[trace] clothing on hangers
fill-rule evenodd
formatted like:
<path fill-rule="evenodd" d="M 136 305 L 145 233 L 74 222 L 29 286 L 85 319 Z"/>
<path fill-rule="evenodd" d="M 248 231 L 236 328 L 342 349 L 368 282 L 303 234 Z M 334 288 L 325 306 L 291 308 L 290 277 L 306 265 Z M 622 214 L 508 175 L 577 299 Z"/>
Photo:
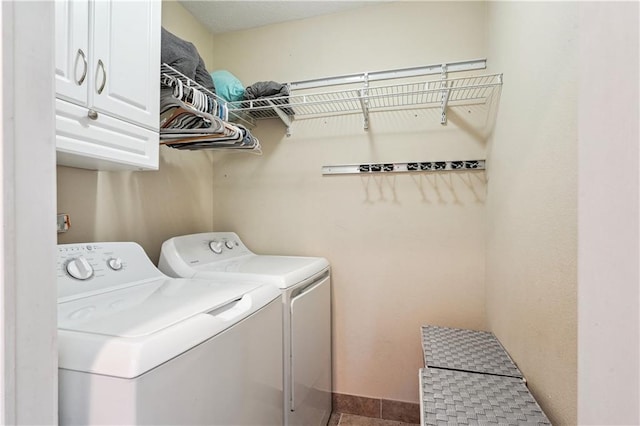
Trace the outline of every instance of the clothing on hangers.
<path fill-rule="evenodd" d="M 235 149 L 252 150 L 257 153 L 262 153 L 258 139 L 254 137 L 246 127 L 225 121 L 228 117 L 228 108 L 223 102 L 219 102 L 206 89 L 168 73 L 161 73 L 160 118 L 160 143 L 176 149 Z"/>

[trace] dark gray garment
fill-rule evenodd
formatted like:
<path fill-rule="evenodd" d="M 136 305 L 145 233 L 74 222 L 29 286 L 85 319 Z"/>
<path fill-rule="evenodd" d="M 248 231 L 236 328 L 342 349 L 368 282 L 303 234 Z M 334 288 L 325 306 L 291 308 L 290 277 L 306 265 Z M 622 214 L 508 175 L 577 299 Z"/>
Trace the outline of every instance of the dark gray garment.
<path fill-rule="evenodd" d="M 285 106 L 289 104 L 289 89 L 288 85 L 279 83 L 272 81 L 262 81 L 253 84 L 245 89 L 244 100 L 253 100 L 252 105 L 256 109 L 250 113 L 255 116 L 260 118 L 277 117 L 277 114 L 271 105 L 276 106 L 289 117 L 295 114 L 292 108 Z M 249 103 L 245 102 L 242 107 L 249 107 Z"/>
<path fill-rule="evenodd" d="M 196 47 L 191 43 L 184 40 L 174 35 L 163 27 L 161 34 L 161 63 L 165 63 L 195 81 L 209 90 L 215 93 L 213 81 L 209 73 L 206 69 L 205 63 L 199 54 Z"/>
<path fill-rule="evenodd" d="M 288 96 L 289 94 L 288 86 L 284 84 L 279 83 L 272 81 L 263 81 L 252 84 L 245 89 L 244 100 L 251 100 L 260 98 L 265 97 L 275 97 Z"/>

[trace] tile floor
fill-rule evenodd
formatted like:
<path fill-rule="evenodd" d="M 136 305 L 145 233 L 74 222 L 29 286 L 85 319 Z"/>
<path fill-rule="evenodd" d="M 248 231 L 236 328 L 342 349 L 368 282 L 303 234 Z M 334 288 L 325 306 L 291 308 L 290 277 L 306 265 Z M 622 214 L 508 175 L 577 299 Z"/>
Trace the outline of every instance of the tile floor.
<path fill-rule="evenodd" d="M 380 419 L 390 420 L 396 423 L 382 422 L 384 423 L 374 422 L 363 423 L 363 419 L 360 423 L 353 423 L 360 425 L 379 425 L 396 426 L 408 424 L 420 424 L 420 411 L 419 404 L 400 401 L 366 397 L 353 395 L 334 393 L 332 397 L 333 412 L 344 415 L 349 414 L 364 417 L 364 419 Z M 353 419 L 345 417 L 341 424 L 345 425 L 350 423 Z M 339 416 L 332 426 L 338 426 Z"/>
<path fill-rule="evenodd" d="M 329 420 L 328 426 L 412 426 L 417 424 L 377 418 L 366 417 L 350 414 L 333 412 Z"/>

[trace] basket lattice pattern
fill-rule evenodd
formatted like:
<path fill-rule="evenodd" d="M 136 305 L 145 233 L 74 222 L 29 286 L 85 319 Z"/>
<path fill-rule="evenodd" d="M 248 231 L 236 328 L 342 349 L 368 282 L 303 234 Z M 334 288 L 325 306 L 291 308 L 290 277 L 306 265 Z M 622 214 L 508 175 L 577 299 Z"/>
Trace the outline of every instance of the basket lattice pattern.
<path fill-rule="evenodd" d="M 488 332 L 433 326 L 422 326 L 422 338 L 425 362 L 425 367 L 433 367 L 522 378 L 522 374 L 494 335 Z"/>
<path fill-rule="evenodd" d="M 445 424 L 468 425 L 489 424 L 512 425 L 547 425 L 551 424 L 521 379 L 512 377 L 499 376 L 433 368 L 425 368 L 420 370 L 422 384 L 423 412 L 423 425 L 441 425 Z"/>

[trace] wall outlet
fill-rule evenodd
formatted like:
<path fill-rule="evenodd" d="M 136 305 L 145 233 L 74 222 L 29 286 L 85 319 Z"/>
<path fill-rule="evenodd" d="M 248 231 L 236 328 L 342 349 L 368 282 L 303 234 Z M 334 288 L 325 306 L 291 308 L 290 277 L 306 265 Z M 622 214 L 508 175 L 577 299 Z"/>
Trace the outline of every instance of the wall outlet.
<path fill-rule="evenodd" d="M 57 233 L 63 233 L 68 231 L 70 227 L 70 218 L 68 214 L 58 214 L 57 217 Z"/>

